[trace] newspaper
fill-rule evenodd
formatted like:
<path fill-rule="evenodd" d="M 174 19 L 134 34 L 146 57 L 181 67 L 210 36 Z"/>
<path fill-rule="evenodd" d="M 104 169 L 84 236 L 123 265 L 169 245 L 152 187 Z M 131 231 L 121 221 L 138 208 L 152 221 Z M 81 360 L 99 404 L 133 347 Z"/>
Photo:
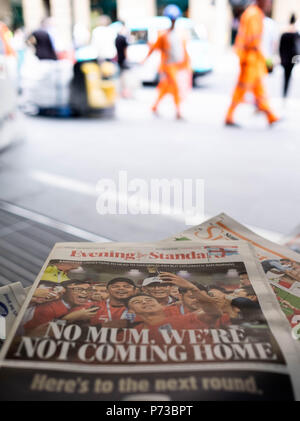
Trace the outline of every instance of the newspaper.
<path fill-rule="evenodd" d="M 8 285 L 0 287 L 0 349 L 9 333 L 12 326 L 23 304 L 26 297 L 26 292 L 20 282 L 12 283 Z"/>
<path fill-rule="evenodd" d="M 300 375 L 299 343 L 291 338 L 288 322 L 282 314 L 250 243 L 221 240 L 217 242 L 199 242 L 147 244 L 122 244 L 62 243 L 55 246 L 28 295 L 0 355 L 0 387 L 2 400 L 94 400 L 115 401 L 154 400 L 167 401 L 235 400 L 298 400 L 300 396 Z M 250 281 L 247 289 L 240 280 L 240 273 L 246 273 Z"/>
<path fill-rule="evenodd" d="M 204 241 L 241 240 L 246 241 L 254 246 L 258 259 L 259 259 L 282 310 L 289 322 L 292 329 L 292 333 L 295 339 L 300 339 L 300 256 L 296 253 L 284 246 L 276 244 L 258 235 L 225 214 L 221 214 L 197 226 L 192 228 L 173 237 L 172 240 L 179 241 L 191 240 L 196 241 Z M 244 282 L 247 282 L 247 275 L 241 275 L 241 278 L 245 277 Z"/>

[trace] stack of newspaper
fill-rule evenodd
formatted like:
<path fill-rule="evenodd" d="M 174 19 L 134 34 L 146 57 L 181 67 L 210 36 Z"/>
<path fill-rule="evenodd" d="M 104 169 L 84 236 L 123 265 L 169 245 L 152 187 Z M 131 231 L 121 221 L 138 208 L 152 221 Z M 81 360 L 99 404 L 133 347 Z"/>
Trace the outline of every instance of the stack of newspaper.
<path fill-rule="evenodd" d="M 0 288 L 1 325 L 0 332 L 3 342 L 0 360 L 0 392 L 2 400 L 75 400 L 130 401 L 139 400 L 164 401 L 239 400 L 278 400 L 291 401 L 300 399 L 300 255 L 284 246 L 278 245 L 260 237 L 224 214 L 159 243 L 152 244 L 92 243 L 57 243 L 28 294 L 19 283 Z"/>

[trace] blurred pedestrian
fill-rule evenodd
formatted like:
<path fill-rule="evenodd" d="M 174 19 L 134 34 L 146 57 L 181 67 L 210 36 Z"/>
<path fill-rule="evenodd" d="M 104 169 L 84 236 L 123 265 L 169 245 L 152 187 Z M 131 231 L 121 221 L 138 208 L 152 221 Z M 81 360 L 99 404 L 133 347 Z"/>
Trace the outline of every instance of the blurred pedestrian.
<path fill-rule="evenodd" d="M 75 49 L 75 50 L 84 47 L 88 46 L 90 43 L 91 35 L 89 29 L 82 23 L 78 23 L 74 25 L 73 34 L 73 45 Z"/>
<path fill-rule="evenodd" d="M 51 37 L 47 29 L 48 23 L 48 19 L 44 19 L 41 24 L 40 28 L 32 33 L 27 41 L 35 48 L 35 55 L 41 60 L 57 60 L 57 56 L 55 50 Z"/>
<path fill-rule="evenodd" d="M 121 95 L 123 98 L 127 98 L 131 96 L 129 91 L 126 85 L 126 76 L 124 76 L 124 72 L 129 69 L 127 61 L 127 51 L 129 44 L 127 38 L 127 31 L 124 23 L 121 21 L 122 26 L 121 26 L 116 38 L 115 44 L 117 51 L 117 60 L 119 68 L 120 74 Z"/>
<path fill-rule="evenodd" d="M 297 30 L 296 25 L 297 20 L 295 14 L 292 14 L 290 21 L 290 25 L 286 32 L 282 34 L 280 41 L 279 51 L 280 53 L 281 63 L 284 69 L 284 75 L 283 96 L 285 99 L 288 95 L 288 92 L 292 75 L 293 69 L 296 63 L 296 59 L 299 54 L 300 56 L 300 36 Z"/>
<path fill-rule="evenodd" d="M 116 38 L 115 43 L 117 51 L 117 59 L 120 69 L 126 69 L 128 68 L 127 63 L 127 49 L 129 45 L 127 38 L 127 31 L 124 22 L 121 22 L 122 26 L 121 26 Z"/>
<path fill-rule="evenodd" d="M 158 97 L 152 108 L 152 110 L 156 115 L 159 104 L 166 94 L 171 94 L 172 95 L 176 108 L 176 115 L 177 119 L 181 119 L 181 104 L 184 85 L 187 86 L 186 80 L 192 81 L 191 76 L 189 58 L 184 40 L 179 36 L 175 29 L 176 20 L 183 14 L 177 5 L 169 5 L 164 10 L 163 15 L 171 19 L 171 26 L 169 30 L 160 35 L 155 43 L 150 49 L 146 59 L 156 50 L 161 51 L 160 81 L 158 88 Z"/>
<path fill-rule="evenodd" d="M 101 15 L 98 19 L 98 24 L 92 32 L 91 45 L 96 49 L 99 61 L 112 60 L 116 57 L 116 49 L 114 44 L 115 38 L 115 33 L 112 27 L 110 17 L 106 15 Z"/>
<path fill-rule="evenodd" d="M 11 56 L 15 56 L 15 52 L 13 48 L 12 47 L 12 37 L 13 37 L 12 33 L 8 27 L 4 23 L 0 21 L 0 53 L 3 53 L 4 55 Z"/>
<path fill-rule="evenodd" d="M 18 60 L 20 63 L 19 65 L 21 66 L 24 59 L 25 52 L 26 46 L 26 39 L 25 32 L 24 28 L 20 27 L 14 31 L 14 32 L 12 40 L 12 45 L 17 54 L 18 58 Z"/>
<path fill-rule="evenodd" d="M 12 45 L 15 51 L 16 51 L 17 59 L 17 76 L 18 90 L 21 91 L 21 70 L 24 63 L 25 58 L 26 44 L 26 39 L 25 32 L 24 28 L 20 27 L 15 30 L 12 41 Z"/>
<path fill-rule="evenodd" d="M 75 58 L 75 62 L 93 60 L 97 60 L 97 51 L 94 47 L 90 42 L 91 36 L 90 30 L 82 23 L 78 23 L 74 25 L 73 34 L 73 45 Z"/>
<path fill-rule="evenodd" d="M 239 24 L 240 24 L 239 18 L 238 16 L 234 16 L 232 20 L 231 27 L 231 45 L 234 45 L 235 43 L 236 37 L 238 33 Z"/>
<path fill-rule="evenodd" d="M 279 29 L 277 23 L 271 18 L 265 15 L 264 22 L 264 26 L 262 42 L 262 52 L 266 60 L 267 68 L 269 73 L 273 72 L 275 64 L 275 57 L 277 57 L 279 44 Z"/>
<path fill-rule="evenodd" d="M 272 111 L 268 102 L 265 89 L 263 83 L 263 78 L 267 73 L 266 59 L 263 54 L 262 49 L 262 43 L 264 27 L 264 21 L 265 15 L 271 11 L 272 4 L 272 0 L 256 0 L 255 4 L 249 6 L 242 15 L 239 29 L 235 44 L 236 51 L 239 57 L 241 70 L 237 85 L 234 92 L 231 104 L 226 117 L 226 126 L 237 126 L 234 121 L 234 113 L 237 107 L 242 103 L 247 92 L 252 92 L 255 98 L 255 102 L 259 110 L 265 113 L 270 126 L 277 122 L 279 119 Z"/>

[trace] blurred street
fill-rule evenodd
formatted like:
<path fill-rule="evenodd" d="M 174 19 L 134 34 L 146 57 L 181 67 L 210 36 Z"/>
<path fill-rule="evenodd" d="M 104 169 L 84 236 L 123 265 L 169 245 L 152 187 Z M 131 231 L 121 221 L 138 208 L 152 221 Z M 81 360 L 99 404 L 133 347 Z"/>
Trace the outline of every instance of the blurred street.
<path fill-rule="evenodd" d="M 246 104 L 238 110 L 237 121 L 242 125 L 243 129 L 225 128 L 223 122 L 238 72 L 238 64 L 231 52 L 220 59 L 213 74 L 200 80 L 198 87 L 194 89 L 183 108 L 184 121 L 175 121 L 173 103 L 167 98 L 160 109 L 161 119 L 152 115 L 150 109 L 156 94 L 154 88 L 140 88 L 135 99 L 118 101 L 115 119 L 59 119 L 23 116 L 21 125 L 25 138 L 0 153 L 0 175 L 1 179 L 0 198 L 26 208 L 105 237 L 119 241 L 151 241 L 163 239 L 186 228 L 183 217 L 140 215 L 114 215 L 100 216 L 96 210 L 97 194 L 95 188 L 98 179 L 109 178 L 117 181 L 119 170 L 128 170 L 128 178 L 142 178 L 146 180 L 153 178 L 199 178 L 205 180 L 205 215 L 212 216 L 224 211 L 242 223 L 267 231 L 266 235 L 272 239 L 279 239 L 281 234 L 287 234 L 299 224 L 299 209 L 292 204 L 299 203 L 299 158 L 300 154 L 299 131 L 300 87 L 300 66 L 295 69 L 290 98 L 284 108 L 281 100 L 282 70 L 279 66 L 268 79 L 268 87 L 274 108 L 283 119 L 276 127 L 269 129 L 264 115 L 254 114 L 254 106 Z"/>

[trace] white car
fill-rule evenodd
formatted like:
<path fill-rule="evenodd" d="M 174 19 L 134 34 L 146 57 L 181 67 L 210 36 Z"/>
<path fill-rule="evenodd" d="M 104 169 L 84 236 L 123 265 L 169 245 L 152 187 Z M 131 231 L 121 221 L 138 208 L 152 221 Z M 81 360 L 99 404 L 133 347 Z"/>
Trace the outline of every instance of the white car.
<path fill-rule="evenodd" d="M 206 32 L 204 27 L 200 26 L 195 26 L 192 20 L 187 18 L 179 18 L 176 22 L 176 30 L 184 32 L 187 40 L 187 48 L 191 63 L 194 79 L 212 72 L 213 68 L 213 55 L 212 48 L 206 38 Z M 149 44 L 153 44 L 156 41 L 160 31 L 167 30 L 170 26 L 170 22 L 169 18 L 160 16 L 153 18 L 135 21 L 127 21 L 126 26 L 130 32 L 130 45 L 127 52 L 128 63 L 137 64 L 141 63 L 146 56 L 149 50 Z M 160 52 L 154 52 L 142 67 L 141 72 L 141 78 L 142 82 L 152 84 L 157 82 L 159 77 L 158 72 L 160 61 Z M 117 28 L 116 22 L 113 27 Z"/>
<path fill-rule="evenodd" d="M 4 45 L 0 34 L 0 108 L 0 150 L 4 148 L 18 138 L 19 134 L 17 106 L 17 85 L 16 81 L 17 67 L 17 63 L 15 57 L 5 55 L 4 50 Z"/>

